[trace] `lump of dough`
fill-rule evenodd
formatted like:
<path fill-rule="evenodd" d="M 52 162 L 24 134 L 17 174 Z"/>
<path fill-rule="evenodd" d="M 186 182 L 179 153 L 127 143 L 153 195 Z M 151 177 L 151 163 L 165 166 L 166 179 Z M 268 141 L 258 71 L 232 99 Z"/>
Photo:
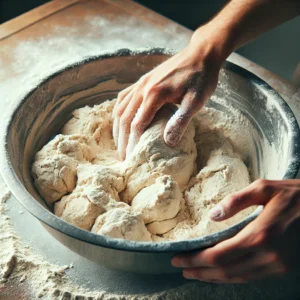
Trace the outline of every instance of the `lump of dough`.
<path fill-rule="evenodd" d="M 35 185 L 41 195 L 49 205 L 53 203 L 64 195 L 71 192 L 75 188 L 77 177 L 77 173 L 76 169 L 79 162 L 84 163 L 91 161 L 95 155 L 93 141 L 85 137 L 78 135 L 68 136 L 58 135 L 41 149 L 36 155 L 32 168 L 32 172 Z"/>
<path fill-rule="evenodd" d="M 84 164 L 78 166 L 77 171 L 78 180 L 77 185 L 84 185 L 88 184 L 97 186 L 105 193 L 107 197 L 110 197 L 115 200 L 119 202 L 119 193 L 125 188 L 126 184 L 125 178 L 118 169 L 116 169 L 99 165 Z"/>
<path fill-rule="evenodd" d="M 77 162 L 73 159 L 65 155 L 53 155 L 53 156 L 43 159 L 35 161 L 32 168 L 32 172 L 34 180 L 34 183 L 38 190 L 40 194 L 48 204 L 52 204 L 59 199 L 64 195 L 70 192 L 75 188 L 76 182 L 76 172 Z"/>
<path fill-rule="evenodd" d="M 140 190 L 154 183 L 156 178 L 162 175 L 170 175 L 178 184 L 181 189 L 188 183 L 190 177 L 194 174 L 196 167 L 196 146 L 194 140 L 195 131 L 193 122 L 190 123 L 179 144 L 175 147 L 171 147 L 166 144 L 163 137 L 165 126 L 174 111 L 168 106 L 164 106 L 157 114 L 149 128 L 143 134 L 131 154 L 126 161 L 128 167 L 126 174 L 128 178 L 126 190 L 122 194 L 122 200 L 128 203 L 137 195 Z"/>
<path fill-rule="evenodd" d="M 211 152 L 208 159 L 206 167 L 203 168 L 196 177 L 194 184 L 190 189 L 185 192 L 185 198 L 191 214 L 194 219 L 198 221 L 204 216 L 206 215 L 211 208 L 229 194 L 236 192 L 244 188 L 250 184 L 249 174 L 246 166 L 239 156 L 234 152 L 230 143 L 227 140 L 220 148 Z"/>
<path fill-rule="evenodd" d="M 141 190 L 133 199 L 131 203 L 131 208 L 135 211 L 142 212 L 145 224 L 147 224 L 156 221 L 161 221 L 173 218 L 178 214 L 182 197 L 182 194 L 177 183 L 173 180 L 172 180 L 171 176 L 166 175 L 156 179 L 155 183 Z"/>
<path fill-rule="evenodd" d="M 77 134 L 88 135 L 92 136 L 98 143 L 103 138 L 104 132 L 111 123 L 111 115 L 115 102 L 116 101 L 106 101 L 100 105 L 96 105 L 93 107 L 86 106 L 82 108 L 77 109 L 72 112 L 73 118 L 66 123 L 62 129 L 62 134 L 67 135 Z"/>
<path fill-rule="evenodd" d="M 118 199 L 114 199 L 111 194 L 108 193 L 100 187 L 98 186 L 88 185 L 83 187 L 83 189 L 84 193 L 90 202 L 100 207 L 105 211 L 115 208 L 127 208 L 130 206 L 124 202 L 120 202 Z"/>
<path fill-rule="evenodd" d="M 98 234 L 106 235 L 115 238 L 120 238 L 129 240 L 140 241 L 151 241 L 151 234 L 147 230 L 144 224 L 142 213 L 134 212 L 129 209 L 120 208 L 116 208 L 108 211 L 98 217 L 91 231 Z"/>
<path fill-rule="evenodd" d="M 173 218 L 173 219 L 166 220 L 158 222 L 153 222 L 149 224 L 146 226 L 148 231 L 155 235 L 160 235 L 168 232 L 176 226 L 178 221 L 177 218 Z"/>
<path fill-rule="evenodd" d="M 73 225 L 86 230 L 90 230 L 95 222 L 96 218 L 104 211 L 103 208 L 89 201 L 88 197 L 84 193 L 80 188 L 79 190 L 75 190 L 71 195 L 65 196 L 59 201 L 55 203 L 54 207 L 54 211 L 56 215 L 64 220 L 69 223 Z"/>

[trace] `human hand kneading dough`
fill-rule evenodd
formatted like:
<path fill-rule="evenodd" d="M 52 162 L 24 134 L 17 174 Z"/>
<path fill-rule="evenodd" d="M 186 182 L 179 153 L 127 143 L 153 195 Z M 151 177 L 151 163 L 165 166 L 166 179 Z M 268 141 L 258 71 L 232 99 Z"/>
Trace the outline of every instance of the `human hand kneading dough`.
<path fill-rule="evenodd" d="M 300 14 L 300 0 L 231 0 L 212 20 L 195 31 L 189 44 L 186 48 L 141 78 L 138 82 L 119 93 L 117 104 L 114 111 L 114 127 L 113 134 L 120 158 L 124 159 L 132 150 L 144 131 L 151 122 L 158 110 L 166 103 L 173 103 L 180 104 L 179 110 L 169 119 L 165 128 L 164 135 L 165 142 L 170 146 L 174 146 L 179 142 L 191 119 L 215 90 L 221 65 L 232 52 L 261 34 Z M 186 278 L 204 281 L 238 283 L 284 273 L 294 269 L 300 268 L 300 180 L 288 180 L 276 181 L 258 180 L 243 190 L 227 197 L 211 212 L 211 218 L 215 221 L 220 221 L 226 219 L 248 206 L 261 204 L 265 206 L 260 216 L 235 236 L 212 247 L 199 252 L 183 254 L 174 258 L 172 262 L 174 266 L 184 268 L 183 274 Z"/>
<path fill-rule="evenodd" d="M 123 160 L 127 154 L 131 153 L 145 129 L 149 126 L 158 110 L 166 103 L 171 103 L 182 104 L 176 112 L 170 119 L 166 126 L 164 133 L 165 142 L 171 146 L 177 145 L 186 129 L 191 119 L 204 104 L 206 99 L 210 97 L 217 85 L 218 75 L 223 60 L 220 59 L 210 44 L 203 40 L 203 44 L 197 45 L 192 42 L 188 47 L 162 64 L 152 71 L 142 77 L 138 82 L 119 93 L 114 111 L 114 117 L 113 136 L 118 149 L 119 157 Z"/>

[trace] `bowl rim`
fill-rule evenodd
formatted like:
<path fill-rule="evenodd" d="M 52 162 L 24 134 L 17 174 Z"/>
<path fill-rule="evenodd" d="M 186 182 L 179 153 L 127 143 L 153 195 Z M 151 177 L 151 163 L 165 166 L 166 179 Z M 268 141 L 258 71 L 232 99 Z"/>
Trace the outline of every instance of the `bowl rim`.
<path fill-rule="evenodd" d="M 2 167 L 1 172 L 3 179 L 15 197 L 27 211 L 44 224 L 59 232 L 77 240 L 98 246 L 117 250 L 150 253 L 164 253 L 188 251 L 204 248 L 213 245 L 234 235 L 258 216 L 263 209 L 260 205 L 254 212 L 238 223 L 214 234 L 187 240 L 179 241 L 153 242 L 139 242 L 113 238 L 107 236 L 95 234 L 91 232 L 76 227 L 62 220 L 47 209 L 32 197 L 18 178 L 12 167 L 7 149 L 9 132 L 11 126 L 15 115 L 22 105 L 34 91 L 53 78 L 65 71 L 85 64 L 91 62 L 119 56 L 156 55 L 162 55 L 171 56 L 177 52 L 164 48 L 138 49 L 139 50 L 124 49 L 88 57 L 62 68 L 40 81 L 40 83 L 13 105 L 9 107 L 5 118 L 2 119 L 0 151 L 1 151 L 0 159 Z M 285 120 L 289 127 L 291 134 L 290 138 L 292 146 L 290 153 L 292 158 L 289 163 L 283 179 L 292 179 L 296 177 L 300 166 L 300 131 L 298 123 L 291 109 L 282 97 L 271 87 L 265 82 L 257 76 L 232 62 L 227 61 L 223 64 L 225 68 L 245 78 L 255 86 L 264 90 L 264 93 L 272 93 L 272 100 L 277 103 L 277 109 L 286 116 Z"/>

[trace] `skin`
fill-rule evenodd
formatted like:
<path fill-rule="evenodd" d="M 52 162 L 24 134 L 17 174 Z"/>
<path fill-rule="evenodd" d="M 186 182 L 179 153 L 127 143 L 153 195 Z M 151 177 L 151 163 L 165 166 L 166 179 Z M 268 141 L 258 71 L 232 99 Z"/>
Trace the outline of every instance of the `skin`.
<path fill-rule="evenodd" d="M 142 77 L 138 82 L 119 93 L 113 114 L 114 118 L 113 135 L 121 160 L 130 154 L 141 135 L 149 125 L 157 112 L 165 103 L 181 104 L 167 124 L 164 133 L 165 142 L 174 147 L 180 140 L 193 116 L 198 112 L 215 90 L 220 69 L 226 58 L 235 50 L 263 33 L 300 14 L 300 0 L 231 0 L 215 18 L 195 31 L 189 44 L 186 48 Z M 254 205 L 265 205 L 262 214 L 234 237 L 205 250 L 192 253 L 181 254 L 172 260 L 174 266 L 184 268 L 183 273 L 185 278 L 220 283 L 240 283 L 276 275 L 284 274 L 300 267 L 299 255 L 300 251 L 300 180 L 288 180 L 276 181 L 258 180 L 242 191 L 228 196 L 211 211 L 211 219 L 215 221 L 225 220 L 244 208 Z"/>
<path fill-rule="evenodd" d="M 211 212 L 210 218 L 215 221 L 221 221 L 229 218 L 238 212 L 252 205 L 265 205 L 262 213 L 252 222 L 232 238 L 224 241 L 212 247 L 199 252 L 179 255 L 171 261 L 174 266 L 184 268 L 183 275 L 189 279 L 197 279 L 203 281 L 230 283 L 241 283 L 264 278 L 268 276 L 285 274 L 288 272 L 300 269 L 300 240 L 299 236 L 300 230 L 300 180 L 284 180 L 280 181 L 258 180 L 239 192 L 229 195 L 218 204 Z"/>

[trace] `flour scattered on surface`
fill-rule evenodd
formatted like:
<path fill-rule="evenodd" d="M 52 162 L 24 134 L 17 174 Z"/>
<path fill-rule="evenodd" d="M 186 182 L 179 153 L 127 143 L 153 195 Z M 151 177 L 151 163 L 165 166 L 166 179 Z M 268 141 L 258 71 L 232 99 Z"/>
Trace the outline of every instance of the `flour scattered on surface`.
<path fill-rule="evenodd" d="M 38 299 L 53 300 L 59 299 L 68 300 L 74 299 L 91 300 L 135 300 L 139 299 L 143 300 L 158 299 L 162 299 L 164 293 L 160 293 L 151 295 L 116 295 L 103 291 L 91 291 L 74 284 L 69 278 L 67 273 L 70 268 L 74 268 L 73 264 L 62 266 L 55 265 L 48 262 L 39 254 L 34 251 L 30 246 L 26 245 L 16 233 L 11 220 L 5 213 L 6 207 L 5 201 L 0 201 L 0 292 L 5 290 L 6 284 L 10 282 L 15 286 L 19 284 L 26 284 L 29 288 L 28 292 L 32 300 Z M 2 192 L 0 196 L 1 199 L 7 198 L 7 192 Z M 176 291 L 169 291 L 171 297 L 176 295 Z M 0 186 L 5 187 L 3 182 Z M 164 299 L 168 299 L 167 295 Z"/>

